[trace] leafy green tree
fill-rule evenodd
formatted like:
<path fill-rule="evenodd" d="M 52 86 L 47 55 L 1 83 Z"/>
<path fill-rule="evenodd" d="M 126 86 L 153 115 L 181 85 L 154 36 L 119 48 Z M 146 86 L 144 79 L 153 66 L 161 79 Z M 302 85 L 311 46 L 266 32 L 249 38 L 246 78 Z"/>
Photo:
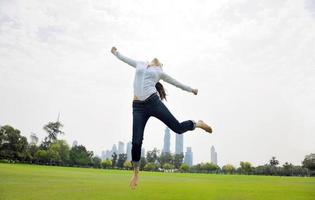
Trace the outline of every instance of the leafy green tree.
<path fill-rule="evenodd" d="M 145 171 L 156 171 L 158 169 L 158 165 L 154 163 L 147 163 L 144 168 Z"/>
<path fill-rule="evenodd" d="M 51 143 L 55 142 L 57 139 L 59 134 L 60 135 L 65 133 L 60 129 L 64 126 L 60 123 L 62 122 L 56 121 L 58 122 L 50 122 L 43 127 L 43 128 L 48 134 L 48 135 L 44 140 L 42 143 L 41 148 L 44 149 L 48 149 Z"/>
<path fill-rule="evenodd" d="M 292 176 L 293 174 L 293 167 L 294 167 L 291 163 L 285 162 L 283 165 L 281 172 L 281 175 L 286 176 Z"/>
<path fill-rule="evenodd" d="M 99 158 L 100 157 L 94 156 L 92 159 L 92 164 L 94 168 L 101 168 L 102 166 L 101 162 L 103 161 Z"/>
<path fill-rule="evenodd" d="M 241 161 L 240 164 L 241 168 L 241 172 L 245 174 L 250 174 L 251 173 L 253 169 L 252 170 L 252 166 L 250 162 L 245 162 Z"/>
<path fill-rule="evenodd" d="M 27 148 L 28 161 L 30 162 L 34 162 L 36 161 L 35 156 L 35 154 L 38 150 L 39 149 L 38 146 L 37 146 L 34 144 L 29 144 Z"/>
<path fill-rule="evenodd" d="M 180 168 L 179 168 L 181 172 L 188 172 L 190 168 L 187 164 L 183 163 L 184 164 L 181 164 Z"/>
<path fill-rule="evenodd" d="M 36 161 L 39 163 L 40 163 L 44 164 L 49 162 L 49 159 L 48 154 L 46 150 L 42 150 L 40 149 L 35 153 L 35 157 L 34 155 Z"/>
<path fill-rule="evenodd" d="M 201 165 L 201 169 L 204 171 L 209 172 L 207 173 L 211 172 L 215 172 L 220 169 L 217 165 L 210 163 L 202 163 Z"/>
<path fill-rule="evenodd" d="M 56 162 L 60 164 L 64 165 L 70 161 L 70 148 L 66 141 L 64 140 L 55 140 L 49 147 L 49 149 L 58 153 L 60 159 L 57 161 Z"/>
<path fill-rule="evenodd" d="M 169 171 L 169 170 L 174 169 L 174 165 L 173 165 L 169 163 L 166 163 L 162 166 L 164 170 Z"/>
<path fill-rule="evenodd" d="M 104 162 L 103 160 L 101 164 L 104 169 L 107 169 L 112 167 L 112 161 L 110 160 L 104 160 Z"/>
<path fill-rule="evenodd" d="M 0 159 L 4 159 L 15 160 L 24 161 L 26 158 L 26 152 L 28 144 L 27 139 L 26 137 L 20 135 L 20 131 L 8 125 L 7 125 L 0 127 Z"/>
<path fill-rule="evenodd" d="M 61 161 L 61 159 L 59 153 L 56 149 L 53 148 L 53 146 L 49 146 L 51 147 L 47 150 L 46 150 L 50 166 L 51 165 L 58 165 Z"/>
<path fill-rule="evenodd" d="M 124 163 L 127 159 L 127 154 L 120 154 L 118 155 L 117 166 L 118 168 L 123 169 L 124 165 Z"/>
<path fill-rule="evenodd" d="M 311 171 L 315 171 L 315 154 L 310 154 L 306 156 L 305 157 L 305 158 L 302 163 L 304 165 L 302 166 L 310 170 Z"/>
<path fill-rule="evenodd" d="M 223 166 L 222 169 L 224 173 L 229 174 L 233 174 L 235 171 L 235 167 L 234 166 L 230 164 L 227 164 Z"/>
<path fill-rule="evenodd" d="M 272 157 L 270 161 L 269 162 L 270 165 L 276 167 L 279 163 L 279 161 L 275 158 L 277 157 Z"/>
<path fill-rule="evenodd" d="M 161 165 L 162 166 L 167 163 L 172 164 L 174 162 L 174 158 L 172 154 L 168 152 L 162 152 L 159 158 L 158 159 L 158 160 Z"/>
<path fill-rule="evenodd" d="M 156 162 L 157 160 L 158 162 L 158 158 L 159 150 L 158 151 L 155 147 L 152 151 L 148 151 L 147 153 L 146 160 L 147 158 L 147 162 L 152 163 Z"/>
<path fill-rule="evenodd" d="M 93 153 L 92 151 L 87 151 L 85 147 L 82 145 L 76 145 L 78 146 L 73 146 L 70 151 L 70 163 L 71 165 L 86 166 L 91 165 L 92 161 Z"/>
<path fill-rule="evenodd" d="M 175 154 L 174 157 L 174 165 L 176 169 L 180 169 L 179 168 L 183 162 L 184 155 L 183 154 L 183 153 L 179 154 Z"/>

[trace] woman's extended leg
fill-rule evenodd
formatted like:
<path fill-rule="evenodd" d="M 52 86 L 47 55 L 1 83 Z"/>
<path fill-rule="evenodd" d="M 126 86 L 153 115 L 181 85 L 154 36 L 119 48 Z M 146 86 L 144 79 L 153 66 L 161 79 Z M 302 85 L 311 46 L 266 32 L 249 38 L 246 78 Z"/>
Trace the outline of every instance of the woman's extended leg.
<path fill-rule="evenodd" d="M 196 128 L 200 128 L 206 131 L 211 133 L 212 131 L 211 127 L 207 125 L 207 124 L 200 120 L 197 122 L 192 121 L 194 120 L 189 120 L 181 122 L 181 123 L 177 120 L 163 103 L 159 100 L 158 99 L 159 102 L 154 105 L 151 110 L 152 117 L 153 116 L 157 118 L 167 125 L 170 129 L 179 134 L 181 134 L 185 132 L 190 130 L 194 130 Z"/>

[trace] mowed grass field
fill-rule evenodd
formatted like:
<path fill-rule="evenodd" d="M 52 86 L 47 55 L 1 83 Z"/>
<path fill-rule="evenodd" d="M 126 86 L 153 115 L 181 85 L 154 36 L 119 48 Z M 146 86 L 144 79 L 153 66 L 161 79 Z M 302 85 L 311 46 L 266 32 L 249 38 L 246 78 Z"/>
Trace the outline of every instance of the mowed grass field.
<path fill-rule="evenodd" d="M 0 200 L 30 200 L 73 199 L 78 200 L 82 199 L 87 200 L 110 200 L 131 199 L 140 200 L 144 199 L 148 200 L 163 199 L 175 200 L 176 199 L 187 200 L 191 199 L 237 200 L 315 200 L 315 178 L 287 177 L 250 176 L 230 175 L 190 174 L 146 172 L 141 172 L 138 189 L 133 191 L 128 188 L 131 171 L 109 170 L 77 168 L 13 164 L 0 164 Z"/>

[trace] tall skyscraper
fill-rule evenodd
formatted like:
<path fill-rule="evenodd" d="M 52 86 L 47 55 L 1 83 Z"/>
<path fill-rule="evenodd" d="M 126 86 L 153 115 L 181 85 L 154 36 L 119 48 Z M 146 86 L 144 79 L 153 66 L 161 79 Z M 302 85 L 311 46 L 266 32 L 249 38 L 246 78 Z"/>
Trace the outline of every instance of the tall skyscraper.
<path fill-rule="evenodd" d="M 216 153 L 215 149 L 213 145 L 211 148 L 211 163 L 217 165 L 217 151 Z"/>
<path fill-rule="evenodd" d="M 184 163 L 188 165 L 190 168 L 193 164 L 193 154 L 191 148 L 192 147 L 187 147 L 186 150 L 184 159 Z"/>
<path fill-rule="evenodd" d="M 124 143 L 120 141 L 118 143 L 118 154 L 124 154 L 125 152 L 124 147 Z"/>
<path fill-rule="evenodd" d="M 132 157 L 131 159 L 131 152 L 132 144 L 133 143 L 129 142 L 127 144 L 127 151 L 126 149 L 127 159 L 129 161 L 131 161 Z"/>
<path fill-rule="evenodd" d="M 166 126 L 164 137 L 164 143 L 162 153 L 170 153 L 170 137 L 171 137 L 170 133 L 170 129 L 167 127 Z"/>
<path fill-rule="evenodd" d="M 183 152 L 183 134 L 176 134 L 175 150 L 175 154 L 182 154 Z"/>

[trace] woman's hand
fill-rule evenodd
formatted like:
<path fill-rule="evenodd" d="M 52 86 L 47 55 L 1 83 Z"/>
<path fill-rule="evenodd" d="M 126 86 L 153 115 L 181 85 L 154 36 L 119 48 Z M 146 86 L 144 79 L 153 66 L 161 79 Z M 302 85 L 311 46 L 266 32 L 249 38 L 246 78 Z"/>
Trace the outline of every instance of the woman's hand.
<path fill-rule="evenodd" d="M 116 47 L 112 47 L 111 52 L 112 54 L 116 55 L 117 53 L 117 48 Z"/>
<path fill-rule="evenodd" d="M 198 94 L 198 89 L 193 89 L 192 92 L 195 96 L 196 95 Z"/>

